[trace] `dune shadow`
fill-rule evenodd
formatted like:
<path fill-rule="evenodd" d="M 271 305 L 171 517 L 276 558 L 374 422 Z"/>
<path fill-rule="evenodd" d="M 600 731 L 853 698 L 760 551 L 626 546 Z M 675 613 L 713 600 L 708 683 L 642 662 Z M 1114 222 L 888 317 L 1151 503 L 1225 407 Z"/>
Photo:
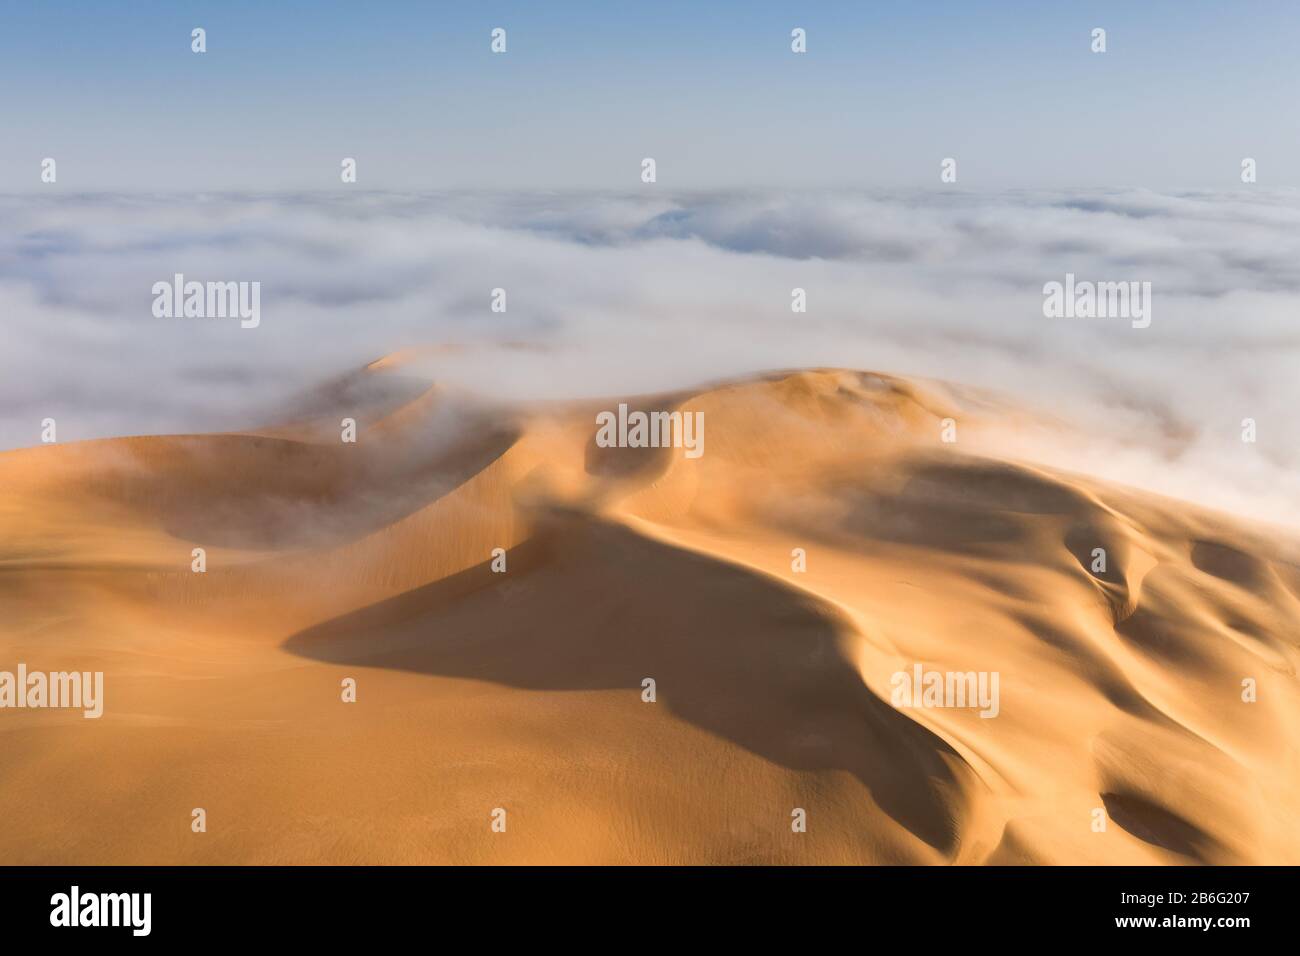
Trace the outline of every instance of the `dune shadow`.
<path fill-rule="evenodd" d="M 1192 563 L 1198 570 L 1257 594 L 1269 591 L 1271 583 L 1268 564 L 1263 560 L 1220 542 L 1205 540 L 1192 541 L 1190 556 Z"/>
<path fill-rule="evenodd" d="M 97 479 L 96 493 L 152 514 L 170 535 L 219 547 L 269 549 L 331 546 L 366 534 L 423 508 L 474 476 L 507 451 L 518 437 L 513 429 L 468 430 L 462 438 L 438 447 L 423 446 L 418 437 L 391 448 L 344 444 L 322 445 L 261 436 L 219 435 L 165 437 L 150 440 L 159 446 L 147 468 L 128 467 L 103 471 Z"/>
<path fill-rule="evenodd" d="M 558 515 L 509 555 L 509 575 L 493 574 L 487 563 L 301 632 L 285 641 L 287 651 L 315 660 L 478 680 L 531 690 L 568 691 L 623 689 L 638 700 L 643 677 L 656 680 L 658 703 L 673 715 L 779 765 L 800 771 L 845 770 L 858 777 L 884 812 L 932 847 L 951 855 L 958 842 L 963 781 L 956 774 L 964 762 L 942 739 L 877 698 L 865 685 L 844 650 L 855 635 L 833 608 L 764 575 L 645 538 L 621 526 L 578 515 Z"/>
<path fill-rule="evenodd" d="M 584 466 L 586 473 L 594 477 L 627 480 L 634 479 L 644 482 L 650 482 L 665 474 L 671 465 L 674 449 L 668 447 L 602 446 L 597 443 L 598 430 L 593 424 L 593 431 L 584 448 Z M 658 411 L 676 411 L 670 407 L 658 408 L 647 402 L 631 402 L 630 413 L 640 412 L 647 414 Z"/>
<path fill-rule="evenodd" d="M 922 459 L 907 466 L 904 483 L 896 490 L 882 491 L 849 484 L 834 490 L 847 509 L 840 526 L 850 534 L 872 541 L 886 541 L 959 555 L 1000 558 L 1019 554 L 1032 546 L 1044 522 L 1079 522 L 1094 509 L 1087 500 L 1063 483 L 1019 466 L 962 456 L 955 460 Z"/>
<path fill-rule="evenodd" d="M 1100 794 L 1108 815 L 1120 827 L 1139 839 L 1152 845 L 1204 862 L 1218 844 L 1214 839 L 1194 824 L 1175 813 L 1139 795 L 1109 792 Z"/>

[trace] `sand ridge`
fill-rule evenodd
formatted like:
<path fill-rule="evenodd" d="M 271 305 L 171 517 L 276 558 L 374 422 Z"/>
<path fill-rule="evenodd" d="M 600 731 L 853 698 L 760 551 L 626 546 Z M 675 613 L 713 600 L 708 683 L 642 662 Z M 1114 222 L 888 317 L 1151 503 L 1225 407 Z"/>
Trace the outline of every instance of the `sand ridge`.
<path fill-rule="evenodd" d="M 1208 510 L 1010 457 L 997 436 L 1037 416 L 960 387 L 837 368 L 773 373 L 674 393 L 517 407 L 486 402 L 428 381 L 415 354 L 401 354 L 329 383 L 277 423 L 236 434 L 118 438 L 0 454 L 0 602 L 5 608 L 3 665 L 105 671 L 105 715 L 94 722 L 55 712 L 0 711 L 0 860 L 18 863 L 1298 863 L 1300 560 L 1294 539 Z M 703 413 L 709 438 L 698 460 L 674 448 L 601 448 L 595 441 L 595 415 L 618 406 Z M 917 666 L 943 673 L 998 672 L 1001 701 L 993 720 L 968 707 L 895 707 L 891 679 Z M 340 417 L 358 421 L 357 444 L 339 441 Z M 193 807 L 207 810 L 208 832 L 191 832 Z M 340 681 L 357 680 L 357 703 L 341 701 Z M 191 572 L 193 548 L 206 549 L 207 572 Z M 507 832 L 491 832 L 490 813 L 507 810 Z M 807 832 L 791 831 L 794 809 L 806 811 Z M 657 700 L 642 701 L 644 678 L 654 678 Z M 493 571 L 494 549 L 505 551 L 506 573 Z"/>

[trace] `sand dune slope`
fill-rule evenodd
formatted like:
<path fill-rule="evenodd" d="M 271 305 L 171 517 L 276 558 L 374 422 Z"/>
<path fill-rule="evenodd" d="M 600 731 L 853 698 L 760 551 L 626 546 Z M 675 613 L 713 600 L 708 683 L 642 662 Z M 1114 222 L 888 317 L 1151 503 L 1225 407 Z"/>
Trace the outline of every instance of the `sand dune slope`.
<path fill-rule="evenodd" d="M 1033 416 L 959 388 L 836 369 L 783 373 L 681 393 L 533 407 L 497 407 L 441 388 L 397 355 L 309 395 L 280 422 L 239 434 L 118 439 L 0 454 L 0 669 L 103 670 L 105 716 L 58 710 L 0 709 L 0 863 L 1300 863 L 1300 550 L 1292 537 L 1192 506 L 1012 459 L 998 439 Z M 622 400 L 634 409 L 704 413 L 705 449 L 599 447 L 594 416 Z M 897 697 L 919 672 L 997 677 L 996 708 Z M 357 443 L 340 441 L 341 418 L 357 420 Z M 192 831 L 192 809 L 206 810 L 207 832 Z M 193 548 L 206 549 L 206 572 L 192 571 Z M 356 702 L 341 699 L 344 679 L 356 680 Z"/>

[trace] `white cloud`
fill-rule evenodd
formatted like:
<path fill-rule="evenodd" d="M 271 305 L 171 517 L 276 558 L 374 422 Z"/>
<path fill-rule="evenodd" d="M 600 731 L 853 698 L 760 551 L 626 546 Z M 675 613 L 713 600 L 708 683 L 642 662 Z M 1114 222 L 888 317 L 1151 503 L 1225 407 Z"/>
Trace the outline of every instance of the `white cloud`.
<path fill-rule="evenodd" d="M 1274 520 L 1300 521 L 1296 367 L 1300 358 L 1300 198 L 1293 194 L 1018 193 L 986 196 L 944 191 L 892 196 L 840 193 L 670 194 L 648 189 L 644 194 L 414 195 L 9 198 L 0 200 L 0 448 L 35 444 L 42 417 L 57 417 L 61 439 L 246 426 L 267 421 L 295 393 L 403 346 L 449 342 L 484 343 L 445 371 L 505 397 L 560 397 L 676 387 L 763 368 L 834 364 L 937 377 L 1009 391 L 1037 410 L 1078 419 L 1102 444 L 1041 451 L 1062 464 Z M 1084 279 L 1151 281 L 1155 297 L 1153 325 L 1137 331 L 1122 320 L 1044 319 L 1041 286 L 1069 271 Z M 262 324 L 252 331 L 231 322 L 153 318 L 151 285 L 178 272 L 189 278 L 262 282 Z M 1244 416 L 1259 421 L 1259 444 L 1242 445 L 1238 429 Z M 545 344 L 547 354 L 492 349 L 505 341 Z M 508 289 L 509 313 L 489 312 L 490 289 Z M 790 289 L 807 289 L 809 313 L 791 314 Z"/>

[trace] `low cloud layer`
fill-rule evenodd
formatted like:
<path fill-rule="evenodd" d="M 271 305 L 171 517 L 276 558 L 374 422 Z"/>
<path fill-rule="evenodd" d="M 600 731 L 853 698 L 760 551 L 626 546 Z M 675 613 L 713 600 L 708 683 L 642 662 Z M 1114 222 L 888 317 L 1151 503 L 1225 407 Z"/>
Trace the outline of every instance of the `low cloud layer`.
<path fill-rule="evenodd" d="M 1300 195 L 1257 193 L 1163 195 L 1143 192 L 893 195 L 793 193 L 667 194 L 647 188 L 645 194 L 217 196 L 184 199 L 116 196 L 0 198 L 0 449 L 38 444 L 42 418 L 56 418 L 61 441 L 125 434 L 212 430 L 266 423 L 297 393 L 399 348 L 450 342 L 482 345 L 445 369 L 448 376 L 504 398 L 623 394 L 692 384 L 758 369 L 834 365 L 935 377 L 1002 390 L 1039 412 L 1077 421 L 1095 441 L 1039 451 L 1044 460 L 1270 520 L 1300 524 L 1300 426 L 1296 421 L 1300 359 Z M 1152 325 L 1138 330 L 1122 319 L 1044 319 L 1042 286 L 1067 274 L 1094 281 L 1149 280 L 1154 294 Z M 151 287 L 177 273 L 196 280 L 261 282 L 261 325 L 242 330 L 237 320 L 154 318 Z M 490 311 L 491 289 L 507 289 L 508 312 Z M 807 314 L 790 312 L 794 287 L 807 290 Z M 1241 442 L 1242 418 L 1258 422 L 1258 443 Z M 505 342 L 535 343 L 545 351 L 495 348 Z"/>

